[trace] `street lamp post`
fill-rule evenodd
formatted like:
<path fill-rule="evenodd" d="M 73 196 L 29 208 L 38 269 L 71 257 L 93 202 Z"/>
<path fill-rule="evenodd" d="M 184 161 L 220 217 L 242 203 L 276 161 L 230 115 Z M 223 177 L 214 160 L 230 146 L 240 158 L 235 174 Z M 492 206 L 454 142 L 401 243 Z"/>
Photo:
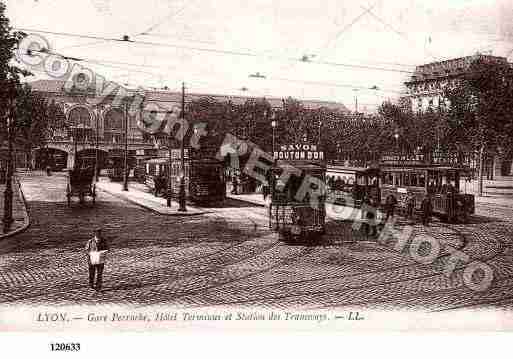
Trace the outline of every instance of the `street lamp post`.
<path fill-rule="evenodd" d="M 180 182 L 179 203 L 179 207 L 178 211 L 183 212 L 187 212 L 186 205 L 185 180 L 185 153 L 184 149 L 185 133 L 181 133 L 181 175 Z M 182 104 L 181 113 L 182 121 L 186 120 L 185 119 L 185 85 L 186 84 L 182 83 Z M 182 122 L 182 128 L 184 127 Z"/>
<path fill-rule="evenodd" d="M 398 143 L 399 137 L 399 133 L 397 132 L 395 132 L 394 136 L 396 144 L 396 152 L 398 157 L 398 161 L 399 163 L 401 159 L 400 155 L 399 146 L 399 141 Z"/>
<path fill-rule="evenodd" d="M 355 112 L 357 115 L 358 111 L 358 98 L 357 93 L 358 89 L 353 89 L 353 90 L 355 93 Z"/>
<path fill-rule="evenodd" d="M 322 124 L 321 120 L 321 116 L 319 113 L 318 122 L 318 144 L 320 147 L 321 143 L 321 128 Z"/>
<path fill-rule="evenodd" d="M 272 147 L 273 157 L 274 159 L 275 147 L 275 130 L 277 125 L 277 121 L 274 118 L 274 112 L 272 116 L 273 120 L 271 121 L 272 133 Z"/>
<path fill-rule="evenodd" d="M 128 191 L 128 103 L 125 103 L 124 106 L 124 138 L 125 142 L 124 155 L 124 170 L 123 187 L 123 191 Z"/>
<path fill-rule="evenodd" d="M 98 154 L 99 148 L 99 125 L 98 114 L 96 114 L 95 123 L 95 170 L 95 181 L 98 182 L 99 180 L 99 163 L 98 165 L 99 158 Z"/>
<path fill-rule="evenodd" d="M 169 128 L 169 132 L 167 137 L 168 143 L 168 169 L 166 187 L 167 188 L 166 193 L 166 201 L 167 207 L 171 207 L 172 193 L 172 183 L 171 179 L 172 173 L 172 143 L 171 128 Z"/>
<path fill-rule="evenodd" d="M 3 219 L 4 233 L 8 231 L 13 221 L 12 210 L 13 193 L 12 188 L 13 166 L 13 140 L 12 136 L 13 132 L 12 127 L 15 114 L 16 100 L 11 100 L 13 101 L 9 109 L 11 113 L 9 115 L 7 119 L 7 132 L 8 147 L 7 166 L 5 187 L 4 196 L 4 214 Z"/>

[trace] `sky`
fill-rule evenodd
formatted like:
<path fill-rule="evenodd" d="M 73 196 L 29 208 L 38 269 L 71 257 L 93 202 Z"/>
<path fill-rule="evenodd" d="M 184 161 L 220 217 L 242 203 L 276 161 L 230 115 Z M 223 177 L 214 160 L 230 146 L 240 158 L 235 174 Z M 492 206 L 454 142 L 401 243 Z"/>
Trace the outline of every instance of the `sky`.
<path fill-rule="evenodd" d="M 254 0 L 250 1 L 214 0 L 5 0 L 12 27 L 34 30 L 113 38 L 121 38 L 126 35 L 136 42 L 114 42 L 59 35 L 41 34 L 49 41 L 54 52 L 93 61 L 83 65 L 113 81 L 131 87 L 180 89 L 183 80 L 190 92 L 273 97 L 291 97 L 342 102 L 352 111 L 357 98 L 359 109 L 371 112 L 383 101 L 397 99 L 404 91 L 404 84 L 417 65 L 480 53 L 505 56 L 513 63 L 513 3 L 509 0 L 393 0 L 354 0 L 346 2 L 338 0 L 301 1 L 297 0 Z M 257 71 L 266 78 L 249 77 Z M 306 62 L 297 61 L 306 55 L 312 61 Z M 197 49 L 229 52 L 229 54 Z M 45 78 L 43 73 L 33 78 Z"/>

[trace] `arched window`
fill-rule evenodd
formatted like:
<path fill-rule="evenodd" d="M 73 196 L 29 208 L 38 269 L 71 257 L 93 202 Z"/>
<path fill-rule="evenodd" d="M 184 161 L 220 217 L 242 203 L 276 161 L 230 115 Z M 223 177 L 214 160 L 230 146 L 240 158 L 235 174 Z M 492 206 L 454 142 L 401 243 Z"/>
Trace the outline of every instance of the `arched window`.
<path fill-rule="evenodd" d="M 92 127 L 91 122 L 92 124 L 92 116 L 88 109 L 85 107 L 80 106 L 72 109 L 70 111 L 68 118 L 69 122 L 71 126 L 86 127 Z"/>
<path fill-rule="evenodd" d="M 104 116 L 104 128 L 107 132 L 107 130 L 112 131 L 122 131 L 123 129 L 123 114 L 121 110 L 120 109 L 112 108 L 107 111 Z"/>
<path fill-rule="evenodd" d="M 122 110 L 116 108 L 112 108 L 107 111 L 104 116 L 104 140 L 107 142 L 119 143 L 122 141 L 123 123 L 124 118 Z"/>

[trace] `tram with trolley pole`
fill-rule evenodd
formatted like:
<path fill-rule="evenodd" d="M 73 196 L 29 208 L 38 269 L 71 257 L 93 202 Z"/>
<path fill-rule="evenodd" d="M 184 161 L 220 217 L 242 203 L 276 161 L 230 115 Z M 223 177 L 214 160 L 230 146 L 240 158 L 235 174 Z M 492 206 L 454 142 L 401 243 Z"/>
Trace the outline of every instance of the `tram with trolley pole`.
<path fill-rule="evenodd" d="M 392 156 L 383 157 L 380 167 L 380 188 L 381 204 L 385 204 L 388 197 L 394 197 L 399 210 L 404 211 L 407 206 L 408 199 L 413 200 L 413 207 L 415 211 L 421 211 L 421 203 L 427 196 L 430 200 L 432 205 L 432 214 L 443 221 L 452 222 L 467 222 L 470 215 L 475 214 L 475 200 L 472 194 L 463 193 L 460 189 L 460 181 L 462 177 L 470 176 L 470 168 L 463 165 L 428 161 L 421 159 L 402 159 Z"/>
<path fill-rule="evenodd" d="M 329 164 L 326 169 L 326 182 L 328 187 L 328 191 L 338 191 L 343 193 L 347 196 L 351 196 L 354 207 L 360 208 L 365 198 L 373 199 L 374 203 L 380 203 L 380 195 L 379 184 L 380 172 L 379 167 L 354 167 L 335 164 Z M 340 201 L 343 197 L 335 196 L 334 199 Z M 341 203 L 336 202 L 334 203 L 344 205 L 347 203 Z"/>
<path fill-rule="evenodd" d="M 124 150 L 113 149 L 108 152 L 107 159 L 106 174 L 109 179 L 114 182 L 119 182 L 123 180 L 125 167 L 124 160 Z M 135 156 L 129 153 L 128 155 L 127 162 L 128 166 L 127 170 L 130 171 L 130 169 L 135 167 L 136 160 Z"/>
<path fill-rule="evenodd" d="M 268 211 L 270 228 L 278 233 L 281 240 L 290 243 L 306 242 L 312 244 L 317 243 L 325 232 L 326 212 L 325 204 L 326 196 L 326 168 L 323 152 L 318 150 L 316 145 L 285 145 L 280 147 L 278 151 L 274 152 L 274 163 L 268 173 L 268 181 L 270 182 L 271 200 Z"/>
<path fill-rule="evenodd" d="M 226 198 L 226 179 L 224 166 L 224 162 L 217 159 L 211 154 L 205 151 L 205 149 L 199 150 L 184 149 L 185 167 L 184 172 L 182 172 L 181 161 L 181 149 L 171 149 L 171 160 L 167 157 L 160 157 L 147 160 L 144 162 L 145 178 L 145 183 L 156 196 L 161 195 L 167 195 L 169 181 L 171 181 L 171 196 L 178 197 L 180 186 L 181 176 L 185 176 L 185 186 L 186 198 L 195 203 L 207 205 L 223 202 Z M 171 168 L 168 167 L 171 162 Z"/>

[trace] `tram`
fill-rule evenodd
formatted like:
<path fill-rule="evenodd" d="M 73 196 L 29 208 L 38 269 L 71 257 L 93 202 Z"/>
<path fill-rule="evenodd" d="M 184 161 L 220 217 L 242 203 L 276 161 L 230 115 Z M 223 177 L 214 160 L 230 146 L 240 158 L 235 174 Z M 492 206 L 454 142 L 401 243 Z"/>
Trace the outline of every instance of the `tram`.
<path fill-rule="evenodd" d="M 408 195 L 413 197 L 415 210 L 420 210 L 421 202 L 427 195 L 431 198 L 433 214 L 443 221 L 456 222 L 466 222 L 469 216 L 475 212 L 475 200 L 472 194 L 460 193 L 460 178 L 469 173 L 468 167 L 454 166 L 415 164 L 402 165 L 398 164 L 389 164 L 383 163 L 381 167 L 380 189 L 381 204 L 385 204 L 386 198 L 391 195 L 396 199 L 399 209 L 405 209 Z"/>
<path fill-rule="evenodd" d="M 333 196 L 336 204 L 346 205 L 348 203 L 338 203 L 337 201 L 350 196 L 353 201 L 352 206 L 360 208 L 363 202 L 366 197 L 373 200 L 376 203 L 380 203 L 380 195 L 379 184 L 380 172 L 379 168 L 352 167 L 337 165 L 328 165 L 326 171 L 326 182 L 330 192 L 338 191 L 344 193 L 344 196 Z"/>
<path fill-rule="evenodd" d="M 124 159 L 124 151 L 116 151 L 112 150 L 108 152 L 107 161 L 107 167 L 106 169 L 107 175 L 111 181 L 118 182 L 124 180 L 124 170 L 125 166 Z M 135 166 L 135 156 L 129 154 L 127 160 L 128 171 Z"/>
<path fill-rule="evenodd" d="M 67 167 L 67 156 L 63 153 L 55 152 L 51 152 L 47 154 L 46 155 L 46 159 L 45 161 L 48 166 L 50 166 L 50 169 L 55 172 L 61 171 Z M 40 165 L 43 163 L 41 161 Z"/>
<path fill-rule="evenodd" d="M 315 243 L 320 240 L 325 231 L 326 211 L 325 207 L 326 193 L 326 167 L 323 161 L 313 159 L 322 158 L 316 150 L 316 145 L 308 148 L 303 147 L 287 160 L 279 159 L 286 157 L 279 152 L 275 152 L 275 163 L 270 169 L 267 177 L 271 188 L 271 202 L 269 206 L 269 225 L 271 229 L 279 233 L 280 237 L 283 241 L 292 243 L 303 242 Z M 310 160 L 300 158 L 312 158 Z M 316 157 L 313 152 L 317 153 Z"/>
<path fill-rule="evenodd" d="M 84 155 L 80 155 L 75 161 L 74 167 L 72 168 L 90 168 L 94 169 L 96 159 L 94 156 Z"/>
<path fill-rule="evenodd" d="M 186 151 L 184 172 L 182 169 L 182 163 L 179 150 L 172 151 L 171 161 L 167 157 L 156 158 L 145 161 L 145 183 L 153 192 L 157 196 L 161 194 L 166 195 L 168 188 L 168 180 L 171 180 L 171 195 L 178 198 L 182 176 L 184 176 L 185 188 L 186 197 L 193 202 L 201 204 L 211 204 L 224 201 L 226 197 L 226 181 L 224 167 L 224 163 L 214 158 L 189 158 L 188 154 Z M 171 168 L 168 166 L 171 162 Z"/>

